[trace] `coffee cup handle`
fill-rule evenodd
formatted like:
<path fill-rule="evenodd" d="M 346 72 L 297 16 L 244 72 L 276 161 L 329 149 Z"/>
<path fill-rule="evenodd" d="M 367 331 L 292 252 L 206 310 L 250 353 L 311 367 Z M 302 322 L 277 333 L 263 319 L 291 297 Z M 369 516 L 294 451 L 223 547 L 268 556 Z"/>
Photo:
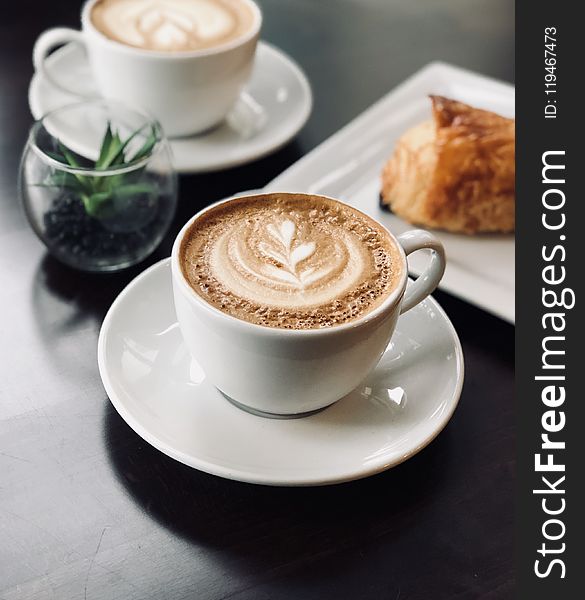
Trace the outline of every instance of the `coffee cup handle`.
<path fill-rule="evenodd" d="M 60 82 L 56 80 L 46 66 L 46 59 L 53 48 L 60 45 L 72 42 L 84 44 L 84 41 L 82 32 L 68 28 L 54 28 L 46 31 L 41 34 L 36 41 L 33 50 L 33 64 L 36 72 L 40 74 L 56 88 L 66 93 L 78 96 L 84 96 L 78 90 L 72 89 L 65 86 Z"/>
<path fill-rule="evenodd" d="M 444 273 L 446 265 L 446 259 L 444 247 L 437 237 L 425 230 L 411 230 L 401 235 L 397 238 L 407 256 L 418 250 L 425 249 L 429 249 L 432 251 L 429 265 L 423 273 L 413 282 L 408 282 L 401 309 L 401 315 L 418 304 L 434 291 L 439 283 Z"/>

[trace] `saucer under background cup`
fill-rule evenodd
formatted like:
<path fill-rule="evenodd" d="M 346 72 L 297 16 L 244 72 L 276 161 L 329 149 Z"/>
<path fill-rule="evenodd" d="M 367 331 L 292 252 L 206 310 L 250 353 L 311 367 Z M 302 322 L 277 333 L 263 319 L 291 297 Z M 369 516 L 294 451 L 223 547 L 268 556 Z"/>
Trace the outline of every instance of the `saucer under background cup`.
<path fill-rule="evenodd" d="M 313 415 L 298 419 L 276 420 L 255 416 L 237 408 L 206 380 L 204 371 L 191 357 L 183 341 L 175 315 L 172 293 L 170 259 L 165 259 L 145 271 L 129 284 L 112 305 L 102 325 L 98 345 L 98 360 L 101 377 L 109 397 L 117 411 L 136 433 L 165 454 L 191 467 L 230 479 L 269 485 L 322 485 L 362 478 L 395 466 L 422 450 L 446 425 L 457 406 L 463 382 L 463 357 L 460 343 L 453 326 L 435 300 L 428 298 L 399 318 L 397 329 L 381 361 L 361 386 L 335 404 Z"/>
<path fill-rule="evenodd" d="M 194 136 L 170 139 L 170 143 L 174 158 L 174 168 L 181 173 L 196 173 L 225 169 L 256 160 L 280 148 L 294 137 L 307 121 L 312 107 L 312 95 L 308 80 L 300 68 L 291 58 L 275 47 L 261 41 L 257 45 L 255 61 L 251 77 L 244 91 L 251 100 L 247 103 L 239 101 L 224 123 L 209 131 Z M 46 60 L 46 67 L 57 81 L 77 90 L 87 97 L 97 96 L 86 54 L 82 46 L 70 43 L 52 53 Z M 79 101 L 80 96 L 67 93 L 55 87 L 39 73 L 34 74 L 29 89 L 29 104 L 34 118 L 38 119 L 51 110 Z M 254 115 L 255 109 L 264 113 L 260 116 Z"/>

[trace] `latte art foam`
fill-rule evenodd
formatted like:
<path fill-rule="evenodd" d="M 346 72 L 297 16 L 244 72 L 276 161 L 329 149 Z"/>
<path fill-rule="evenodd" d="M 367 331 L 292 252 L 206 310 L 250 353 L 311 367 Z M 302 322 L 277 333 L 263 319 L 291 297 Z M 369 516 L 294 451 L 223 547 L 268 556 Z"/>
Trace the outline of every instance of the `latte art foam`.
<path fill-rule="evenodd" d="M 378 306 L 394 287 L 398 277 L 399 254 L 387 232 L 367 216 L 330 199 L 291 194 L 271 194 L 248 199 L 237 199 L 209 211 L 196 220 L 183 240 L 180 259 L 185 277 L 197 294 L 217 308 L 235 317 L 261 325 L 285 328 L 306 329 L 332 326 L 356 319 Z"/>
<path fill-rule="evenodd" d="M 223 44 L 242 35 L 252 27 L 253 17 L 251 10 L 244 2 L 236 0 L 99 0 L 92 9 L 91 18 L 96 28 L 109 38 L 128 45 L 149 50 L 178 52 L 199 50 Z"/>

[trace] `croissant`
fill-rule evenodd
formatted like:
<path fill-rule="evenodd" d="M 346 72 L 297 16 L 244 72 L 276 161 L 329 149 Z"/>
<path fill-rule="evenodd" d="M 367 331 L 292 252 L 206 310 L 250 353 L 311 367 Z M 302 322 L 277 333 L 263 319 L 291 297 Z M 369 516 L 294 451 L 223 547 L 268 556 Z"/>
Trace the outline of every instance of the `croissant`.
<path fill-rule="evenodd" d="M 381 199 L 396 214 L 412 223 L 426 227 L 470 234 L 485 232 L 513 232 L 515 227 L 515 131 L 514 120 L 452 100 L 439 96 L 432 96 L 433 119 L 416 125 L 401 136 L 391 157 L 383 168 Z"/>

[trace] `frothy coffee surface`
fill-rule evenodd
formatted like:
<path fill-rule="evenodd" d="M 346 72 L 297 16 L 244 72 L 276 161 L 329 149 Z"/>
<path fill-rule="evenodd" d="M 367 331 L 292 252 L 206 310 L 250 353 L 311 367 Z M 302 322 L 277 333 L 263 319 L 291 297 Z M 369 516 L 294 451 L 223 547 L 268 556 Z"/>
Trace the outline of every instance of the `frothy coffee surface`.
<path fill-rule="evenodd" d="M 127 45 L 149 50 L 175 52 L 200 50 L 223 44 L 239 37 L 248 31 L 253 25 L 254 17 L 249 6 L 241 0 L 99 0 L 91 10 L 91 19 L 95 27 L 109 38 Z"/>
<path fill-rule="evenodd" d="M 221 311 L 248 322 L 275 328 L 310 329 L 335 326 L 357 319 L 376 308 L 396 286 L 400 276 L 400 254 L 387 232 L 373 220 L 360 212 L 337 202 L 323 197 L 292 194 L 272 194 L 234 200 L 210 210 L 194 222 L 184 237 L 180 251 L 180 262 L 186 279 L 197 294 Z"/>

